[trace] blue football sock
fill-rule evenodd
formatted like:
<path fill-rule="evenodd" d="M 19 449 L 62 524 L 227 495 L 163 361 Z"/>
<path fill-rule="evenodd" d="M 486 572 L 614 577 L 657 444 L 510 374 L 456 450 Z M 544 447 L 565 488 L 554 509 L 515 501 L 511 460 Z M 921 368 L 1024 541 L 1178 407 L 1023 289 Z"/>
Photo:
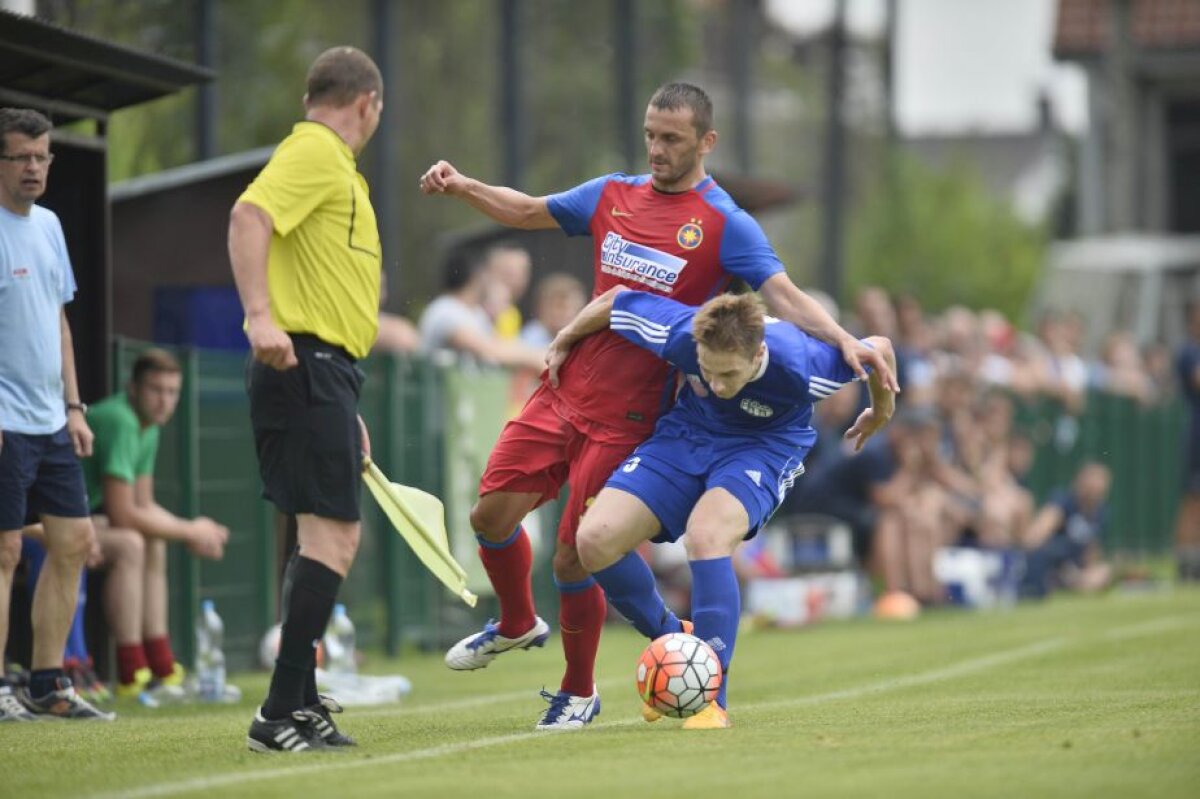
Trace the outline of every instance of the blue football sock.
<path fill-rule="evenodd" d="M 730 556 L 713 559 L 690 561 L 693 579 L 692 592 L 692 610 L 695 635 L 710 644 L 717 655 L 724 673 L 717 701 L 722 708 L 727 707 L 726 700 L 729 667 L 732 659 L 740 617 L 740 591 Z"/>
<path fill-rule="evenodd" d="M 21 540 L 22 546 L 21 557 L 27 561 L 27 589 L 31 602 L 35 591 L 37 582 L 47 557 L 47 553 L 44 547 L 37 541 L 23 536 Z"/>
<path fill-rule="evenodd" d="M 81 575 L 77 604 L 74 619 L 67 640 L 64 654 L 65 658 L 75 658 L 82 664 L 86 664 L 89 656 L 84 633 L 84 617 L 87 601 L 87 570 L 83 569 Z"/>
<path fill-rule="evenodd" d="M 614 564 L 593 574 L 596 582 L 600 584 L 612 605 L 642 634 L 652 639 L 668 633 L 682 631 L 682 626 L 678 619 L 666 606 L 657 589 L 654 576 L 646 562 L 635 552 L 630 552 Z"/>
<path fill-rule="evenodd" d="M 84 634 L 84 616 L 87 595 L 86 591 L 87 569 L 81 571 L 78 599 L 74 618 L 64 651 L 64 658 L 74 658 L 86 663 L 88 656 Z M 40 543 L 24 536 L 22 542 L 22 557 L 28 561 L 28 578 L 27 582 L 30 600 L 32 600 L 40 574 L 47 558 L 47 552 Z"/>

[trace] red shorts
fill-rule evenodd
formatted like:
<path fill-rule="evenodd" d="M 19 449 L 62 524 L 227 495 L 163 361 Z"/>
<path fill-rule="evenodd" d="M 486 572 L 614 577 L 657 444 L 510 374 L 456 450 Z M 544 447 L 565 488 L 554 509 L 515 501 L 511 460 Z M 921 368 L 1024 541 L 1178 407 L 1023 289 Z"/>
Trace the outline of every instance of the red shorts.
<path fill-rule="evenodd" d="M 571 489 L 559 526 L 558 540 L 573 546 L 578 525 L 583 513 L 614 471 L 636 446 L 636 442 L 602 442 L 580 430 L 555 409 L 555 395 L 543 385 L 535 393 L 516 418 L 506 424 L 490 456 L 480 484 L 480 496 L 497 491 L 540 494 L 536 506 L 557 498 L 564 483 Z"/>

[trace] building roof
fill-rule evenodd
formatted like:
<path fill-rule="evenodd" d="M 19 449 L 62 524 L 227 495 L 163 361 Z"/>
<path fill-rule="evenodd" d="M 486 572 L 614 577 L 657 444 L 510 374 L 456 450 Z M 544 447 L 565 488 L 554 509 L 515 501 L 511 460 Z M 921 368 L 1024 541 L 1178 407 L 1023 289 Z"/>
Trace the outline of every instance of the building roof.
<path fill-rule="evenodd" d="M 974 169 L 994 196 L 1008 197 L 1023 174 L 1046 156 L 1048 139 L 1044 132 L 1034 130 L 1026 132 L 1000 133 L 975 132 L 940 135 L 907 136 L 902 143 L 903 147 L 928 166 L 941 172 L 962 164 Z"/>
<path fill-rule="evenodd" d="M 56 123 L 85 119 L 105 119 L 111 112 L 170 94 L 190 85 L 211 80 L 215 76 L 211 70 L 165 57 L 146 53 L 72 31 L 35 18 L 0 10 L 0 104 L 38 108 L 52 115 Z"/>
<path fill-rule="evenodd" d="M 1055 268 L 1097 273 L 1102 272 L 1155 272 L 1175 270 L 1196 271 L 1200 266 L 1200 236 L 1190 236 L 1148 234 L 1115 234 L 1053 243 L 1050 250 L 1050 261 Z"/>
<path fill-rule="evenodd" d="M 1131 0 L 1131 43 L 1140 50 L 1194 50 L 1200 43 L 1200 0 Z M 1107 50 L 1110 33 L 1110 12 L 1112 0 L 1059 0 L 1054 43 L 1054 55 L 1061 59 L 1085 58 L 1103 54 Z"/>
<path fill-rule="evenodd" d="M 273 145 L 192 163 L 133 178 L 110 185 L 109 196 L 112 201 L 121 202 L 193 185 L 241 172 L 257 172 L 267 163 L 275 149 Z"/>
<path fill-rule="evenodd" d="M 717 184 L 727 192 L 741 208 L 751 213 L 755 213 L 787 207 L 804 200 L 807 194 L 804 188 L 796 184 L 774 178 L 754 177 L 722 170 L 714 170 L 711 174 Z"/>

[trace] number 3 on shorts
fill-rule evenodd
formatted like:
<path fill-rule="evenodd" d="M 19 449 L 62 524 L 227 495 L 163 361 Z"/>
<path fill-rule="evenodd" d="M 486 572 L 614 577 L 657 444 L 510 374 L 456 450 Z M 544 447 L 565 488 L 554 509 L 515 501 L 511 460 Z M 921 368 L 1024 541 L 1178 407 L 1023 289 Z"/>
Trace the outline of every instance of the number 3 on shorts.
<path fill-rule="evenodd" d="M 640 457 L 635 456 L 629 459 L 622 467 L 622 471 L 626 473 L 631 473 L 637 468 L 640 462 Z"/>

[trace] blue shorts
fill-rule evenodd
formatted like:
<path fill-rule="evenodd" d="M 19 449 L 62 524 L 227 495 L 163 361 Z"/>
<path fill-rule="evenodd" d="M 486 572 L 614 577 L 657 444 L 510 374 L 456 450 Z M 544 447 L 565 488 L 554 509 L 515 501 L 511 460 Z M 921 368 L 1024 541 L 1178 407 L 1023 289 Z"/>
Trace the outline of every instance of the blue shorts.
<path fill-rule="evenodd" d="M 676 435 L 663 433 L 659 431 L 638 447 L 612 475 L 605 486 L 623 490 L 641 499 L 659 520 L 662 530 L 653 540 L 657 543 L 675 541 L 686 532 L 688 519 L 694 507 L 704 493 L 715 488 L 725 488 L 743 505 L 749 518 L 749 528 L 745 538 L 752 538 L 777 509 L 798 476 L 804 472 L 803 459 L 810 448 L 782 436 L 732 436 L 715 439 L 703 434 Z"/>
<path fill-rule="evenodd" d="M 42 515 L 78 518 L 90 516 L 82 469 L 66 426 L 56 432 L 45 435 L 28 435 L 4 430 L 0 448 L 0 532 L 19 530 Z"/>
<path fill-rule="evenodd" d="M 1188 494 L 1195 494 L 1200 493 L 1200 418 L 1192 418 L 1190 425 L 1190 432 L 1187 451 L 1187 456 L 1184 474 L 1184 492 Z"/>

